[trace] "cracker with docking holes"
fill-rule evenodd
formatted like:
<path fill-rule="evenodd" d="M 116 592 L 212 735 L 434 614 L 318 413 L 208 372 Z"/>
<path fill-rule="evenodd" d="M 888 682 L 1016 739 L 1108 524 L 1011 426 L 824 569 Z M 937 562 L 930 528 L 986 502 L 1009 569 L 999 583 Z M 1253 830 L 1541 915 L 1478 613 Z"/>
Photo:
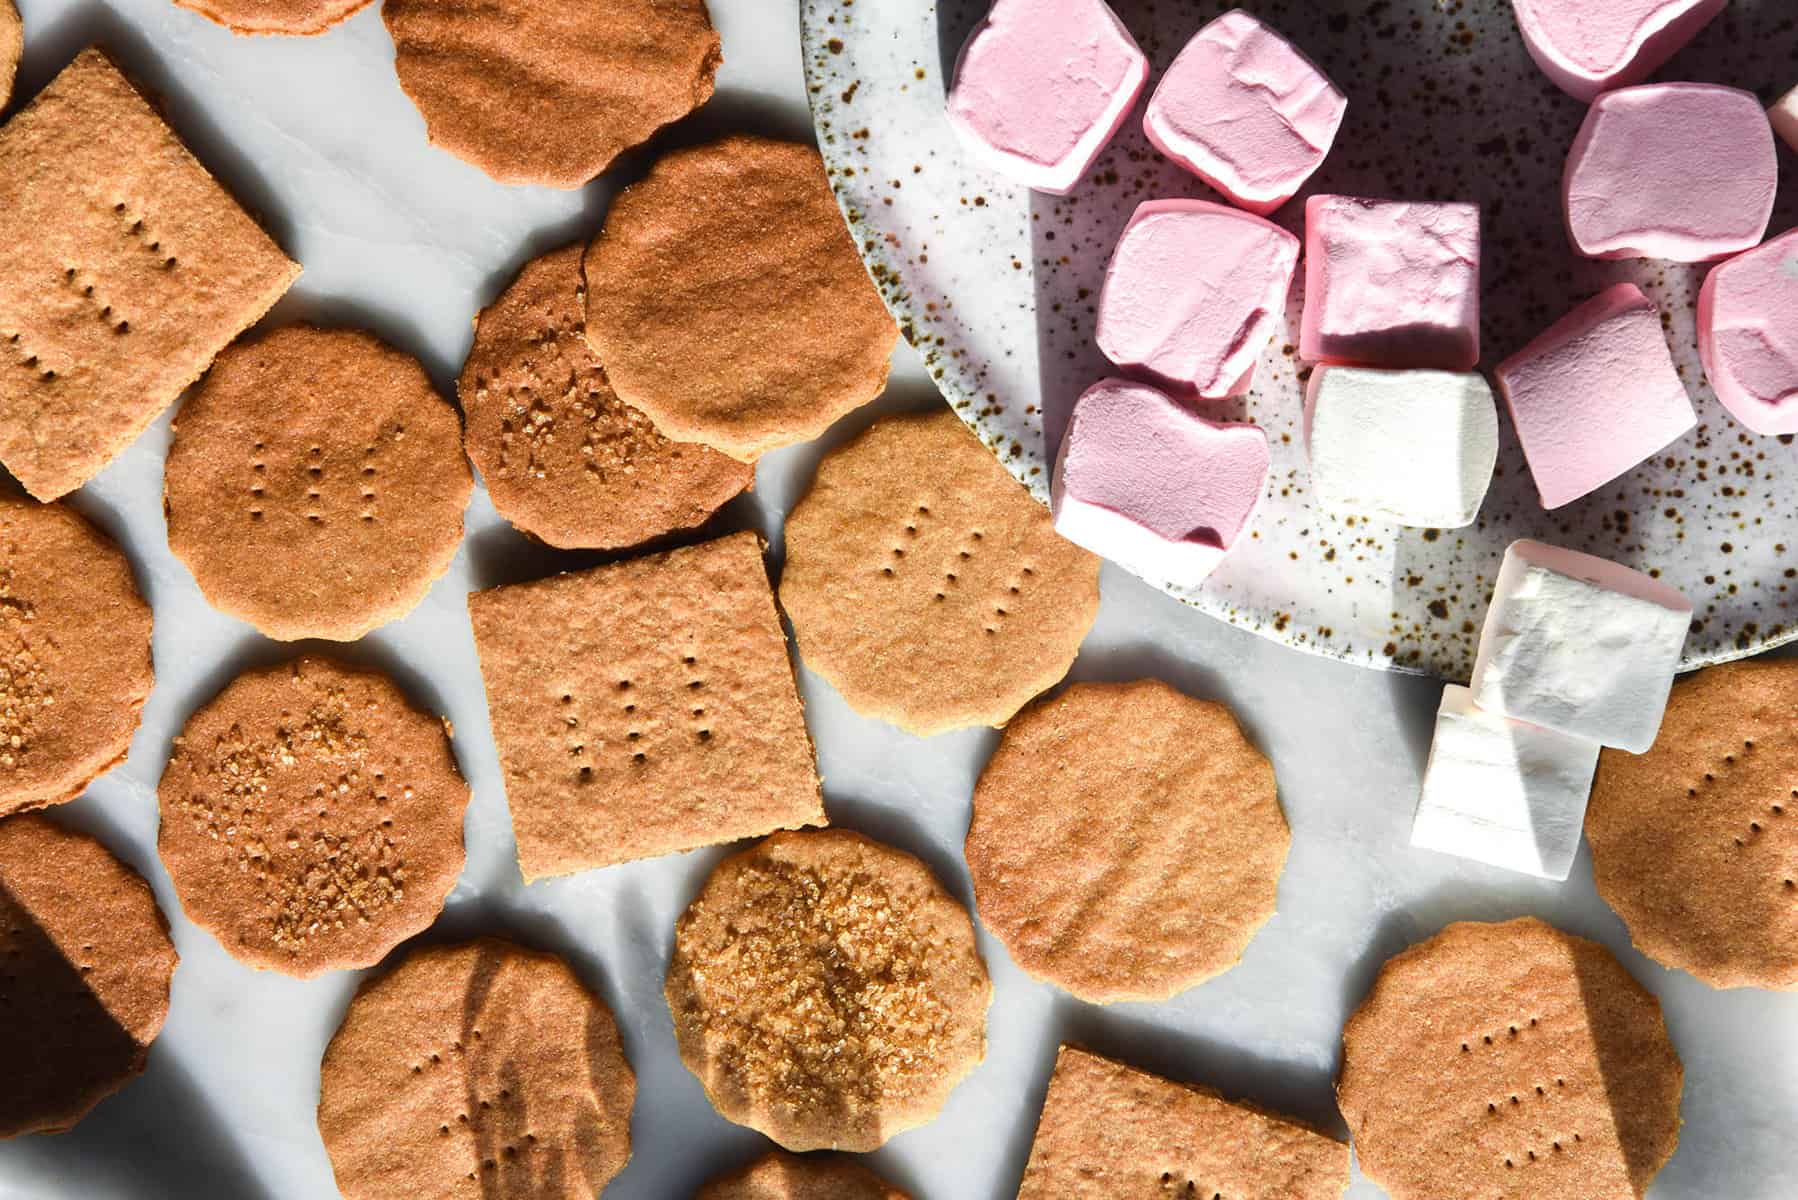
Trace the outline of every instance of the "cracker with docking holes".
<path fill-rule="evenodd" d="M 850 831 L 783 832 L 722 861 L 679 922 L 665 988 L 681 1056 L 722 1116 L 764 1133 L 788 1150 L 872 1151 L 894 1135 L 934 1120 L 952 1089 L 982 1061 L 991 988 L 968 915 L 918 859 Z"/>
<path fill-rule="evenodd" d="M 873 1172 L 846 1157 L 823 1155 L 801 1156 L 775 1151 L 732 1173 L 714 1179 L 701 1187 L 692 1200 L 911 1200 L 907 1194 L 890 1185 Z"/>
<path fill-rule="evenodd" d="M 1057 535 L 1049 512 L 1020 487 L 952 411 L 944 407 L 924 413 L 886 417 L 822 460 L 810 490 L 788 515 L 781 603 L 791 619 L 802 658 L 858 711 L 925 735 L 968 726 L 1000 725 L 1065 674 L 1098 612 L 1100 558 Z"/>
<path fill-rule="evenodd" d="M 322 1059 L 318 1125 L 339 1188 L 347 1200 L 424 1196 L 471 1200 L 593 1200 L 630 1158 L 630 1119 L 636 1088 L 612 1015 L 559 958 L 488 937 L 471 943 L 421 947 L 357 992 Z"/>
<path fill-rule="evenodd" d="M 741 532 L 714 541 L 470 595 L 469 607 L 523 873 L 527 880 L 677 852 L 825 821 L 814 753 L 756 533 Z"/>
<path fill-rule="evenodd" d="M 621 399 L 645 412 L 670 438 L 701 442 L 747 462 L 774 448 L 815 438 L 836 420 L 881 393 L 898 332 L 857 253 L 831 190 L 820 155 L 810 147 L 745 134 L 665 154 L 643 180 L 618 195 L 586 256 L 587 295 L 586 332 Z"/>
<path fill-rule="evenodd" d="M 99 49 L 86 49 L 0 132 L 0 310 L 0 461 L 33 496 L 53 500 L 83 485 L 129 444 L 203 372 L 222 348 L 269 310 L 300 271 L 187 150 L 148 101 Z"/>
<path fill-rule="evenodd" d="M 420 363 L 366 332 L 295 325 L 229 348 L 179 410 L 165 466 L 164 497 L 171 546 L 214 606 L 281 641 L 312 637 L 350 641 L 410 611 L 447 569 L 462 539 L 462 516 L 473 487 L 456 410 L 438 396 Z"/>
<path fill-rule="evenodd" d="M 238 34 L 252 35 L 314 36 L 325 32 L 364 8 L 371 0 L 174 0 L 177 4 L 198 13 Z"/>
<path fill-rule="evenodd" d="M 130 562 L 116 544 L 72 509 L 60 503 L 42 504 L 20 497 L 0 496 L 0 816 L 73 800 L 95 778 L 124 760 L 153 684 L 151 649 L 152 611 L 138 590 Z"/>
<path fill-rule="evenodd" d="M 1027 706 L 1008 726 L 975 787 L 966 852 L 981 918 L 1023 969 L 1093 1003 L 1164 1000 L 1234 966 L 1257 931 L 1274 914 L 1277 888 L 1291 840 L 1269 760 L 1245 738 L 1227 706 L 1190 698 L 1158 680 L 1075 684 L 1055 697 Z"/>
<path fill-rule="evenodd" d="M 476 321 L 474 341 L 457 386 L 466 418 L 465 445 L 497 509 L 516 527 L 554 547 L 621 549 L 703 524 L 718 508 L 753 484 L 754 468 L 701 445 L 672 441 L 661 435 L 647 416 L 619 400 L 584 336 L 586 285 L 580 268 L 585 247 L 577 244 L 554 251 L 527 264 L 513 283 Z"/>
<path fill-rule="evenodd" d="M 160 782 L 160 851 L 186 915 L 244 963 L 298 977 L 369 966 L 434 921 L 463 867 L 463 817 L 470 793 L 457 768 L 445 722 L 417 708 L 382 674 L 321 658 L 305 657 L 240 675 L 187 720 Z"/>
<path fill-rule="evenodd" d="M 36 1132 L 59 1132 L 76 1125 L 97 1103 L 143 1071 L 148 1047 L 160 1031 L 169 1008 L 169 989 L 177 957 L 163 917 L 145 880 L 91 837 L 64 830 L 40 816 L 26 815 L 0 820 L 0 1013 L 0 1061 L 6 1064 L 6 1086 L 0 1089 L 0 1139 Z"/>
<path fill-rule="evenodd" d="M 1598 892 L 1624 921 L 1637 948 L 1665 966 L 1686 970 L 1713 987 L 1798 988 L 1798 661 L 1760 659 L 1711 667 L 1675 681 L 1655 745 L 1643 755 L 1603 750 L 1584 821 Z"/>
<path fill-rule="evenodd" d="M 1018 1200 L 1112 1200 L 1121 1196 L 1165 1197 L 1189 1200 L 1333 1200 L 1349 1183 L 1349 1146 L 1300 1123 L 1245 1102 L 1231 1102 L 1212 1089 L 1165 1080 L 1068 1044 L 1060 1047 Z"/>
<path fill-rule="evenodd" d="M 1344 1055 L 1336 1092 L 1364 1174 L 1397 1200 L 1477 1195 L 1498 1200 L 1635 1200 L 1671 1156 L 1678 1140 L 1683 1069 L 1667 1033 L 1659 1002 L 1602 946 L 1527 917 L 1499 924 L 1460 922 L 1387 961 L 1344 1031 Z"/>
<path fill-rule="evenodd" d="M 0 109 L 4 109 L 10 100 L 23 50 L 23 28 L 20 16 L 12 0 L 0 0 Z"/>

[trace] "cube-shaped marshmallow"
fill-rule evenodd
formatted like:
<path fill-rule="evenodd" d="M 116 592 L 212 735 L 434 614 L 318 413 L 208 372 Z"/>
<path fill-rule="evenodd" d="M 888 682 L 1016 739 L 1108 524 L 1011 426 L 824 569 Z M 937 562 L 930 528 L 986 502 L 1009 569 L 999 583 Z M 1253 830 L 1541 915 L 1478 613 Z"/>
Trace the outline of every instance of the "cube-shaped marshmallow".
<path fill-rule="evenodd" d="M 1325 365 L 1316 367 L 1306 389 L 1305 425 L 1313 491 L 1321 508 L 1333 514 L 1376 518 L 1407 526 L 1458 528 L 1473 523 L 1495 470 L 1498 443 L 1496 407 L 1490 387 L 1480 374 L 1419 370 L 1387 370 Z"/>
<path fill-rule="evenodd" d="M 1606 259 L 1649 257 L 1685 262 L 1711 261 L 1752 247 L 1763 239 L 1772 213 L 1778 179 L 1775 146 L 1767 114 L 1752 92 L 1696 82 L 1641 85 L 1604 94 L 1594 101 L 1570 150 L 1563 176 L 1564 217 L 1573 245 L 1584 256 Z"/>
<path fill-rule="evenodd" d="M 1247 391 L 1257 359 L 1280 326 L 1300 250 L 1298 238 L 1268 221 L 1227 206 L 1191 199 L 1145 201 L 1133 214 L 1110 259 L 1098 307 L 1095 338 L 1102 351 L 1119 367 L 1148 373 L 1177 390 L 1189 390 L 1209 400 Z"/>
<path fill-rule="evenodd" d="M 1055 527 L 1065 538 L 1156 582 L 1195 587 L 1213 571 L 1248 527 L 1264 493 L 1270 461 L 1266 435 L 1254 424 L 1219 424 L 1203 419 L 1150 385 L 1111 378 L 1089 388 L 1074 404 L 1053 470 L 1052 499 Z"/>
<path fill-rule="evenodd" d="M 1679 591 L 1644 574 L 1597 557 L 1525 540 L 1507 548 L 1483 628 L 1471 684 L 1472 701 L 1482 709 L 1633 753 L 1644 753 L 1655 740 L 1691 618 L 1692 606 Z"/>
<path fill-rule="evenodd" d="M 1633 284 L 1619 283 L 1585 302 L 1498 366 L 1495 376 L 1517 430 L 1544 508 L 1553 509 L 1579 499 L 1626 472 L 1694 428 L 1697 419 L 1664 337 L 1657 306 Z"/>
<path fill-rule="evenodd" d="M 1773 129 L 1794 151 L 1798 153 L 1798 87 L 1794 87 L 1776 102 L 1768 111 L 1769 120 Z"/>
<path fill-rule="evenodd" d="M 1726 5 L 1727 0 L 1513 0 L 1516 18 L 1528 53 L 1558 87 L 1587 104 L 1602 92 L 1640 82 L 1692 40 Z"/>
<path fill-rule="evenodd" d="M 1798 229 L 1724 262 L 1711 271 L 1701 290 L 1698 317 L 1699 348 L 1705 371 L 1720 400 L 1743 425 L 1760 434 L 1798 433 Z"/>
<path fill-rule="evenodd" d="M 1416 203 L 1317 194 L 1306 202 L 1306 287 L 1301 334 L 1301 355 L 1308 360 L 1394 368 L 1423 367 L 1465 371 L 1473 368 L 1480 358 L 1480 213 L 1477 205 L 1460 203 Z"/>
<path fill-rule="evenodd" d="M 1148 61 L 1133 38 L 1104 0 L 998 0 L 961 50 L 947 102 L 947 116 L 966 149 L 990 167 L 1034 190 L 1063 195 L 1074 188 L 1125 119 L 1147 79 Z"/>
<path fill-rule="evenodd" d="M 1242 10 L 1230 10 L 1203 27 L 1172 62 L 1153 92 L 1144 113 L 1144 131 L 1156 147 L 1244 209 L 1264 216 L 1292 197 L 1329 154 L 1347 106 L 1346 97 L 1317 66 L 1279 34 Z"/>
<path fill-rule="evenodd" d="M 1412 845 L 1547 879 L 1564 881 L 1576 856 L 1600 745 L 1477 708 L 1467 688 L 1449 684 L 1442 695 L 1411 836 Z"/>

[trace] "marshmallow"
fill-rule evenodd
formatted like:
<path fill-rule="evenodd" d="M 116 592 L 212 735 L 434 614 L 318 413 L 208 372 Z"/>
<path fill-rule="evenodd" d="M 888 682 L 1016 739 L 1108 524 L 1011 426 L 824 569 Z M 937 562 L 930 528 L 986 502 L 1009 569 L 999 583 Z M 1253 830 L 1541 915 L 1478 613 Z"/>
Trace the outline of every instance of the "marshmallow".
<path fill-rule="evenodd" d="M 1416 370 L 1391 371 L 1326 365 L 1315 368 L 1306 390 L 1305 428 L 1314 494 L 1323 510 L 1339 515 L 1366 516 L 1410 526 L 1457 528 L 1473 523 L 1492 477 L 1498 451 L 1498 423 L 1491 389 L 1480 374 Z"/>
<path fill-rule="evenodd" d="M 1299 239 L 1270 222 L 1225 206 L 1198 200 L 1174 199 L 1141 203 L 1122 234 L 1108 266 L 1098 308 L 1095 339 L 1103 352 L 1121 368 L 1148 372 L 1178 389 L 1190 389 L 1206 400 L 1222 398 L 1247 390 L 1257 358 L 1278 329 L 1300 251 Z"/>
<path fill-rule="evenodd" d="M 1216 423 L 1203 419 L 1151 386 L 1112 378 L 1090 387 L 1075 403 L 1056 460 L 1052 483 L 1054 526 L 1062 536 L 1151 580 L 1194 588 L 1220 563 L 1251 521 L 1264 492 L 1270 462 L 1266 435 L 1256 425 Z"/>
<path fill-rule="evenodd" d="M 1664 337 L 1657 306 L 1633 284 L 1619 283 L 1585 302 L 1500 365 L 1494 373 L 1517 431 L 1544 507 L 1553 509 L 1579 499 L 1647 459 L 1694 427 L 1697 419 Z"/>
<path fill-rule="evenodd" d="M 1798 434 L 1798 229 L 1718 265 L 1709 275 L 1701 289 L 1698 313 L 1699 348 L 1705 372 L 1721 402 L 1744 425 L 1758 434 Z"/>
<path fill-rule="evenodd" d="M 1449 684 L 1442 695 L 1410 844 L 1546 879 L 1566 880 L 1578 848 L 1586 807 L 1600 752 L 1598 744 L 1478 709 L 1467 688 Z"/>
<path fill-rule="evenodd" d="M 1656 737 L 1691 618 L 1692 606 L 1678 591 L 1641 573 L 1603 559 L 1531 541 L 1517 541 L 1507 548 L 1481 635 L 1471 685 L 1472 700 L 1480 709 L 1637 754 L 1648 750 Z"/>
<path fill-rule="evenodd" d="M 1479 360 L 1480 224 L 1477 204 L 1409 203 L 1317 194 L 1306 202 L 1306 289 L 1301 334 L 1301 355 L 1309 360 L 1389 367 L 1426 367 L 1469 371 Z"/>
<path fill-rule="evenodd" d="M 1265 216 L 1289 200 L 1326 158 L 1347 108 L 1346 97 L 1308 58 L 1277 33 L 1239 9 L 1215 18 L 1195 35 L 1170 66 L 1155 89 L 1145 110 L 1144 129 L 1150 140 L 1164 155 L 1187 168 L 1242 208 Z"/>
<path fill-rule="evenodd" d="M 1774 130 L 1794 151 L 1798 151 L 1798 87 L 1795 87 L 1774 104 L 1768 111 L 1770 122 Z"/>
<path fill-rule="evenodd" d="M 966 148 L 993 169 L 1037 191 L 1064 195 L 1075 187 L 1124 120 L 1145 83 L 1148 70 L 1146 56 L 1104 0 L 998 0 L 961 50 L 947 101 L 947 117 Z"/>
<path fill-rule="evenodd" d="M 1777 161 L 1769 119 L 1753 93 L 1710 84 L 1667 83 L 1628 88 L 1602 95 L 1592 104 L 1569 153 L 1563 176 L 1564 220 L 1575 248 L 1584 256 L 1608 259 L 1651 257 L 1683 262 L 1707 262 L 1757 245 L 1767 230 L 1777 190 Z"/>
<path fill-rule="evenodd" d="M 1526 48 L 1541 70 L 1560 88 L 1582 102 L 1590 102 L 1601 92 L 1640 82 L 1692 40 L 1727 4 L 1722 0 L 1513 0 L 1515 14 Z"/>

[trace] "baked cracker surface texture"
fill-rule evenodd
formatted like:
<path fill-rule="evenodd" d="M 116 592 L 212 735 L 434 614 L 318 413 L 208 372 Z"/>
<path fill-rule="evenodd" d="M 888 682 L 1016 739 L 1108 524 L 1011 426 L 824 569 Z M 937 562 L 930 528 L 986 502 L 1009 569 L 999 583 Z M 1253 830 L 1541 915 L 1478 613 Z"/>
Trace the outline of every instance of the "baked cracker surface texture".
<path fill-rule="evenodd" d="M 912 1200 L 907 1194 L 883 1181 L 877 1174 L 846 1157 L 826 1155 L 798 1156 L 776 1150 L 735 1172 L 714 1179 L 700 1188 L 693 1200 Z"/>
<path fill-rule="evenodd" d="M 10 100 L 23 50 L 23 25 L 13 0 L 0 0 L 0 110 L 4 109 Z"/>
<path fill-rule="evenodd" d="M 174 0 L 177 4 L 198 13 L 238 34 L 260 35 L 311 36 L 323 33 L 361 10 L 371 0 Z"/>

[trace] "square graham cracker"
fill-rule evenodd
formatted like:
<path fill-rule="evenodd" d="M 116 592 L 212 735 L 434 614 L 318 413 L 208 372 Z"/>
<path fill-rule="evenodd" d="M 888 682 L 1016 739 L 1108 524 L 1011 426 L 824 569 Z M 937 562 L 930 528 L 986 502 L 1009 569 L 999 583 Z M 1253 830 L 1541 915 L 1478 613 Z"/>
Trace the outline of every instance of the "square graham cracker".
<path fill-rule="evenodd" d="M 524 878 L 558 875 L 825 822 L 815 758 L 757 534 L 746 532 L 588 570 L 470 594 L 469 607 Z"/>
<path fill-rule="evenodd" d="M 1251 1104 L 1228 1101 L 1211 1089 L 1174 1082 L 1130 1068 L 1069 1044 L 1060 1049 L 1018 1200 L 1111 1200 L 1123 1196 L 1166 1196 L 1192 1200 L 1336 1200 L 1350 1182 L 1348 1145 Z"/>
<path fill-rule="evenodd" d="M 209 366 L 216 353 L 262 316 L 290 286 L 300 270 L 192 156 L 134 84 L 99 49 L 87 48 L 0 131 L 0 358 L 0 461 L 34 497 L 48 502 L 80 487 L 129 444 Z"/>

